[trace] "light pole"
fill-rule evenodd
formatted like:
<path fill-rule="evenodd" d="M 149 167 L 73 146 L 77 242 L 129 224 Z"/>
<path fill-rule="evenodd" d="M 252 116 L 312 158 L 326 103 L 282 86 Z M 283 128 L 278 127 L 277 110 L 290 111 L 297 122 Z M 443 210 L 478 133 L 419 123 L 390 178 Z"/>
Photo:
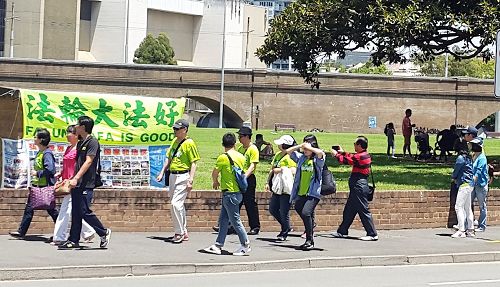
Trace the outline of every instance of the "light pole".
<path fill-rule="evenodd" d="M 222 45 L 221 76 L 221 80 L 220 97 L 219 118 L 219 128 L 223 128 L 223 119 L 224 97 L 224 90 L 225 62 L 225 58 L 226 36 L 226 14 L 227 14 L 226 10 L 227 6 L 226 7 L 227 0 L 223 0 L 223 14 L 224 12 L 223 21 L 223 36 L 222 34 L 223 41 Z"/>

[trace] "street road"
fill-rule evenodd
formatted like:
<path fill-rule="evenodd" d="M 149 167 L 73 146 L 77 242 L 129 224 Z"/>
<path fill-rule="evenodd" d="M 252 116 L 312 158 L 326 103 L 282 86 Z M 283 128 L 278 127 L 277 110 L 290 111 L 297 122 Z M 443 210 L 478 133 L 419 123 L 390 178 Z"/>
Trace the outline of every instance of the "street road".
<path fill-rule="evenodd" d="M 0 286 L 11 287 L 23 287 L 27 286 L 46 287 L 64 287 L 68 286 L 77 287 L 118 286 L 122 287 L 137 286 L 146 287 L 159 286 L 194 287 L 198 286 L 207 287 L 233 287 L 298 286 L 302 287 L 307 286 L 369 286 L 384 287 L 388 286 L 423 287 L 437 287 L 460 286 L 467 287 L 476 286 L 487 287 L 500 286 L 500 261 L 491 263 L 477 263 L 449 264 L 379 267 L 326 268 L 322 269 L 306 269 L 275 271 L 247 272 L 208 274 L 171 275 L 159 276 L 131 277 L 90 279 L 70 279 L 0 282 Z"/>

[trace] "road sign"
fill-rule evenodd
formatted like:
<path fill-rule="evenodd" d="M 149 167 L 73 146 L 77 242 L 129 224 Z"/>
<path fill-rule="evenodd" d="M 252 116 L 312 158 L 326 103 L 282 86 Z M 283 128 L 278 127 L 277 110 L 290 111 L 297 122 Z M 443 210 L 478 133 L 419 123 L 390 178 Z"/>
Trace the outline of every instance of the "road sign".
<path fill-rule="evenodd" d="M 496 43 L 496 47 L 495 66 L 495 96 L 496 98 L 500 98 L 500 31 L 497 32 Z"/>

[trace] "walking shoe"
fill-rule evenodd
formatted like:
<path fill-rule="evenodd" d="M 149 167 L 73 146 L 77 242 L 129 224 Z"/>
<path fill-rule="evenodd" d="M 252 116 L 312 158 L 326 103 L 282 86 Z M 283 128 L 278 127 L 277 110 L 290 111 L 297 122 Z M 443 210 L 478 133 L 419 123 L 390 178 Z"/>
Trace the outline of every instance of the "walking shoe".
<path fill-rule="evenodd" d="M 58 249 L 71 249 L 80 248 L 79 244 L 68 240 L 68 241 L 65 242 L 58 246 Z"/>
<path fill-rule="evenodd" d="M 222 251 L 221 247 L 218 246 L 214 244 L 204 249 L 204 251 L 212 254 L 221 255 Z"/>
<path fill-rule="evenodd" d="M 82 239 L 84 239 L 84 243 L 92 243 L 94 238 L 95 238 L 95 233 L 94 233 L 88 237 L 84 238 Z"/>
<path fill-rule="evenodd" d="M 174 243 L 180 243 L 184 240 L 184 236 L 181 234 L 175 234 L 171 242 Z"/>
<path fill-rule="evenodd" d="M 477 227 L 479 228 L 475 228 L 475 232 L 484 232 L 485 230 L 485 228 L 481 227 Z"/>
<path fill-rule="evenodd" d="M 312 241 L 307 240 L 305 243 L 299 246 L 299 249 L 306 251 L 312 250 L 314 247 L 314 242 Z"/>
<path fill-rule="evenodd" d="M 244 256 L 248 255 L 248 254 L 251 250 L 250 245 L 243 246 L 242 244 L 234 253 L 233 251 L 233 255 L 238 256 Z"/>
<path fill-rule="evenodd" d="M 257 235 L 259 234 L 260 228 L 255 228 L 251 229 L 248 233 L 247 231 L 247 235 Z"/>
<path fill-rule="evenodd" d="M 106 232 L 106 234 L 105 236 L 101 236 L 100 248 L 107 248 L 108 245 L 110 241 L 111 231 L 112 230 L 108 228 Z"/>
<path fill-rule="evenodd" d="M 17 231 L 13 231 L 15 232 L 9 232 L 9 235 L 15 238 L 22 238 L 25 236 L 21 234 Z"/>
<path fill-rule="evenodd" d="M 464 238 L 466 237 L 466 233 L 462 231 L 458 231 L 456 232 L 452 235 L 450 236 L 453 238 Z"/>
<path fill-rule="evenodd" d="M 218 232 L 219 232 L 219 226 L 214 226 L 212 227 L 213 231 Z"/>
<path fill-rule="evenodd" d="M 374 236 L 364 236 L 359 238 L 360 240 L 365 241 L 376 241 L 378 240 L 378 236 L 376 235 Z"/>
<path fill-rule="evenodd" d="M 475 233 L 474 230 L 468 230 L 464 233 L 466 233 L 466 237 L 475 237 Z"/>
<path fill-rule="evenodd" d="M 459 228 L 458 224 L 456 224 L 452 226 L 452 228 L 458 231 L 459 229 Z"/>
<path fill-rule="evenodd" d="M 185 232 L 183 236 L 183 241 L 189 241 L 189 237 L 188 232 Z"/>
<path fill-rule="evenodd" d="M 282 242 L 286 241 L 287 240 L 287 236 L 285 235 L 281 235 L 277 236 L 277 241 Z"/>
<path fill-rule="evenodd" d="M 347 238 L 348 236 L 349 235 L 345 235 L 338 232 L 332 232 L 331 235 L 335 238 Z"/>
<path fill-rule="evenodd" d="M 478 226 L 479 224 L 478 220 L 474 220 L 474 224 L 473 222 L 474 226 Z"/>

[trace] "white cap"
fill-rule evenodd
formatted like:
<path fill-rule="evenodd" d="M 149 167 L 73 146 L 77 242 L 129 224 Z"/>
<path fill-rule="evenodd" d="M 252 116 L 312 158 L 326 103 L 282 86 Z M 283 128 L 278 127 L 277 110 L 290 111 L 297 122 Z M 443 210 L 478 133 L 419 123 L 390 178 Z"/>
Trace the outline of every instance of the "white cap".
<path fill-rule="evenodd" d="M 283 135 L 278 139 L 273 142 L 278 145 L 282 145 L 283 144 L 292 146 L 294 143 L 294 138 L 289 135 Z"/>

